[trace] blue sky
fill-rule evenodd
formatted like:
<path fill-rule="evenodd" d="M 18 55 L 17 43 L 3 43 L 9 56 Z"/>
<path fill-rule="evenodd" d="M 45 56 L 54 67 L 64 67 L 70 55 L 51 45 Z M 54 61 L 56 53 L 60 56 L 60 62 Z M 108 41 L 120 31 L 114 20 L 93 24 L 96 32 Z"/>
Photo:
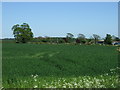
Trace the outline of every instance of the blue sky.
<path fill-rule="evenodd" d="M 2 20 L 3 28 L 2 26 L 3 34 L 3 38 L 12 37 L 13 37 L 12 30 L 11 31 L 12 26 L 16 24 L 20 24 L 24 23 L 24 22 L 29 24 L 33 32 L 35 37 L 40 36 L 66 36 L 66 33 L 70 33 L 74 34 L 75 38 L 79 33 L 85 34 L 84 35 L 89 38 L 93 34 L 97 34 L 101 36 L 101 37 L 105 37 L 107 33 L 108 34 L 109 34 L 118 36 L 118 3 L 116 2 L 37 2 L 35 3 L 31 2 L 3 2 L 2 5 Z"/>

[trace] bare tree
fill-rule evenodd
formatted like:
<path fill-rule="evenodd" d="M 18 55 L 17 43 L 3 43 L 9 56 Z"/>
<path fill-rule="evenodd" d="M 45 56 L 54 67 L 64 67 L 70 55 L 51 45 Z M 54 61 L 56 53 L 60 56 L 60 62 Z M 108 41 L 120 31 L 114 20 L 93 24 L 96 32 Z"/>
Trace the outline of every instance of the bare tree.
<path fill-rule="evenodd" d="M 100 36 L 96 34 L 93 34 L 93 36 L 95 44 L 97 43 L 97 42 L 100 38 Z"/>
<path fill-rule="evenodd" d="M 71 33 L 67 33 L 67 36 L 65 37 L 69 38 L 73 38 L 75 36 Z"/>
<path fill-rule="evenodd" d="M 74 35 L 71 33 L 67 33 L 66 37 L 67 41 L 68 42 L 72 42 L 73 40 Z"/>
<path fill-rule="evenodd" d="M 78 34 L 77 40 L 78 39 L 80 43 L 85 44 L 86 43 L 85 36 L 84 34 Z"/>
<path fill-rule="evenodd" d="M 78 38 L 81 39 L 85 39 L 85 35 L 83 34 L 78 34 Z"/>

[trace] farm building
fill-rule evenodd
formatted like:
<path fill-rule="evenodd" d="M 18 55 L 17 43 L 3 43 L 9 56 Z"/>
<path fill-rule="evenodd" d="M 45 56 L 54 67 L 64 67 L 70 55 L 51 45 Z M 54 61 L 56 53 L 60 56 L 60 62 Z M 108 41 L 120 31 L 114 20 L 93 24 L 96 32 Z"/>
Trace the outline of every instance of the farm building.
<path fill-rule="evenodd" d="M 112 45 L 120 45 L 120 41 L 114 41 L 113 40 Z"/>
<path fill-rule="evenodd" d="M 96 43 L 100 44 L 104 44 L 104 40 L 100 40 Z"/>

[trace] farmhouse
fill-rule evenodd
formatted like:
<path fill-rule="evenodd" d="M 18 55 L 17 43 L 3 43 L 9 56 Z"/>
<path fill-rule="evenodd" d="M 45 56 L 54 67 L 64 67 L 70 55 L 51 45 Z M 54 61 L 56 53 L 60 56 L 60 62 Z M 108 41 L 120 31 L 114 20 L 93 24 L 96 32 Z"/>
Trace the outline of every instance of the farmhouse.
<path fill-rule="evenodd" d="M 96 43 L 100 44 L 104 44 L 104 40 L 100 40 Z"/>
<path fill-rule="evenodd" d="M 120 41 L 114 41 L 113 40 L 112 45 L 120 45 Z"/>

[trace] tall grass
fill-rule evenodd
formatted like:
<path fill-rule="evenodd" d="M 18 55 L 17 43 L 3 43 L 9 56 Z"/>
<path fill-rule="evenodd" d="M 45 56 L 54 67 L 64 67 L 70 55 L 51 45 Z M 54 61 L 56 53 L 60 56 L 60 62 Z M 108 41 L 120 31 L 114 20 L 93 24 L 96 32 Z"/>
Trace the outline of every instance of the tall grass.
<path fill-rule="evenodd" d="M 94 77 L 108 73 L 110 73 L 110 69 L 116 68 L 118 65 L 118 54 L 116 48 L 117 47 L 109 46 L 89 45 L 91 46 L 85 45 L 67 45 L 63 44 L 59 45 L 37 44 L 18 44 L 12 43 L 6 44 L 8 43 L 3 43 L 3 61 L 2 59 L 3 67 L 2 65 L 3 73 L 3 82 L 6 88 L 7 86 L 11 87 L 13 86 L 9 86 L 9 80 L 12 80 L 12 83 L 17 82 L 16 80 L 19 78 L 19 80 L 23 78 L 29 78 L 32 74 L 33 76 L 37 74 L 40 77 L 38 78 L 47 77 L 67 78 L 69 77 L 71 78 L 82 77 L 87 76 Z M 116 77 L 116 73 L 114 76 Z"/>

